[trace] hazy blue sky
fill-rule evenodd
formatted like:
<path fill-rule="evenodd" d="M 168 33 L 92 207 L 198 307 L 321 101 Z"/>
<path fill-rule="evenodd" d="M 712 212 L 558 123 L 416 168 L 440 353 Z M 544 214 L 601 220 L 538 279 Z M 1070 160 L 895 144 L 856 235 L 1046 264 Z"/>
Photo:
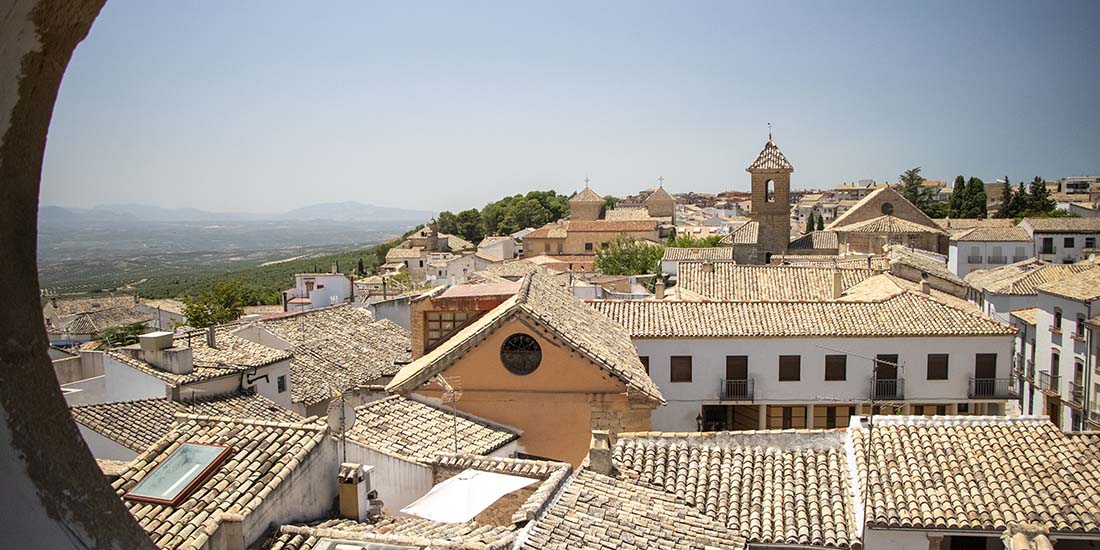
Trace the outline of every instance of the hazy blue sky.
<path fill-rule="evenodd" d="M 919 164 L 930 179 L 948 179 L 960 174 L 1012 179 L 1100 173 L 1100 2 L 764 2 L 296 2 L 111 0 L 76 53 L 65 78 L 48 140 L 42 202 L 73 206 L 127 201 L 222 210 L 279 211 L 310 203 L 346 200 L 429 209 L 462 209 L 536 187 L 575 191 L 588 173 L 597 192 L 620 195 L 653 185 L 662 174 L 670 191 L 746 189 L 746 167 L 766 140 L 767 122 L 774 123 L 776 141 L 795 167 L 794 187 L 824 187 L 859 178 L 892 179 L 905 169 Z"/>

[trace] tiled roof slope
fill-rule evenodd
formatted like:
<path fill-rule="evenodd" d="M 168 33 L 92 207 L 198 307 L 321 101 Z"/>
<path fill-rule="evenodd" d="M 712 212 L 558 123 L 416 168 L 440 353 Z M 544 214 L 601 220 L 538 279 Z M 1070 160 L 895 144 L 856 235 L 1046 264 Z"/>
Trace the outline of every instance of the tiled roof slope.
<path fill-rule="evenodd" d="M 712 260 L 733 260 L 733 249 L 729 247 L 682 248 L 680 247 L 666 247 L 662 259 L 664 261 Z"/>
<path fill-rule="evenodd" d="M 1015 226 L 1015 222 L 1011 219 L 1007 218 L 933 218 L 933 221 L 942 229 L 954 235 L 975 228 L 1010 228 Z"/>
<path fill-rule="evenodd" d="M 61 327 L 51 330 L 55 332 L 63 331 L 74 334 L 97 334 L 111 328 L 146 322 L 154 318 L 151 314 L 140 312 L 131 305 L 129 306 L 103 309 L 78 314 Z"/>
<path fill-rule="evenodd" d="M 769 136 L 769 140 L 753 162 L 745 169 L 750 172 L 757 171 L 782 171 L 793 172 L 794 168 L 785 157 Z"/>
<path fill-rule="evenodd" d="M 651 201 L 675 201 L 674 197 L 665 190 L 662 185 L 657 188 L 657 189 L 646 198 L 645 202 L 648 203 Z"/>
<path fill-rule="evenodd" d="M 903 245 L 890 245 L 885 253 L 890 265 L 898 264 L 910 267 L 927 273 L 938 278 L 948 281 L 961 286 L 965 286 L 965 281 L 949 270 L 944 262 L 939 261 L 920 251 L 911 249 Z"/>
<path fill-rule="evenodd" d="M 189 496 L 176 506 L 124 500 L 124 504 L 140 525 L 151 537 L 155 545 L 162 549 L 205 548 L 220 525 L 223 513 L 247 515 L 255 511 L 272 491 L 278 488 L 307 457 L 326 440 L 327 428 L 324 423 L 289 423 L 254 420 L 241 420 L 193 415 L 178 415 L 172 431 L 132 461 L 129 469 L 111 485 L 121 497 L 164 461 L 184 442 L 234 447 L 234 453 L 220 466 Z"/>
<path fill-rule="evenodd" d="M 1091 269 L 1057 281 L 1051 282 L 1038 286 L 1037 290 L 1072 300 L 1089 301 L 1100 299 L 1100 269 Z"/>
<path fill-rule="evenodd" d="M 774 337 L 863 337 L 992 336 L 1016 334 L 1014 328 L 978 314 L 951 307 L 933 298 L 909 291 L 905 291 L 880 301 L 788 302 L 682 302 L 660 301 L 593 301 L 591 306 L 624 325 L 633 338 L 751 338 Z"/>
<path fill-rule="evenodd" d="M 63 316 L 121 307 L 132 307 L 136 304 L 134 296 L 126 295 L 124 296 L 107 296 L 84 298 L 60 299 L 50 302 L 53 306 L 59 315 Z"/>
<path fill-rule="evenodd" d="M 983 242 L 987 241 L 1000 242 L 1031 242 L 1032 238 L 1023 228 L 1017 227 L 974 227 L 976 228 L 953 234 L 952 239 L 957 241 L 972 242 Z"/>
<path fill-rule="evenodd" d="M 840 271 L 842 279 L 842 287 L 846 289 L 874 275 L 876 271 L 869 269 L 835 269 L 828 267 L 742 265 L 731 262 L 686 262 L 679 262 L 677 286 L 708 300 L 833 300 L 833 287 L 834 273 Z"/>
<path fill-rule="evenodd" d="M 721 239 L 720 243 L 725 246 L 729 246 L 741 244 L 755 244 L 758 242 L 759 230 L 759 222 L 750 221 L 743 224 Z"/>
<path fill-rule="evenodd" d="M 175 347 L 191 347 L 194 368 L 190 374 L 177 374 L 163 370 L 151 364 L 131 356 L 126 350 L 134 351 L 140 348 L 137 344 L 109 351 L 105 354 L 118 362 L 155 377 L 173 386 L 178 386 L 225 376 L 232 376 L 253 368 L 265 366 L 292 357 L 289 353 L 249 341 L 233 335 L 238 325 L 223 325 L 216 328 L 215 349 L 207 346 L 206 329 L 176 334 L 173 343 Z"/>
<path fill-rule="evenodd" d="M 1038 309 L 1036 306 L 1031 308 L 1027 308 L 1011 311 L 1010 315 L 1017 318 L 1026 323 L 1033 326 L 1037 324 Z"/>
<path fill-rule="evenodd" d="M 570 550 L 582 548 L 686 549 L 707 550 L 719 548 L 738 549 L 745 547 L 745 541 L 731 530 L 670 494 L 632 482 L 621 480 L 585 469 L 578 472 L 564 489 L 560 498 L 536 524 L 523 548 L 535 550 Z"/>
<path fill-rule="evenodd" d="M 1100 232 L 1100 218 L 1024 218 L 1021 222 L 1030 226 L 1034 231 L 1043 232 Z"/>
<path fill-rule="evenodd" d="M 989 269 L 972 271 L 964 277 L 966 283 L 978 290 L 984 290 L 996 294 L 1019 295 L 1036 295 L 1038 287 L 1045 284 L 1063 280 L 1097 267 L 1092 262 L 1085 262 L 1074 264 L 1053 264 L 1034 259 L 1029 259 L 1024 261 Z"/>
<path fill-rule="evenodd" d="M 177 413 L 184 413 L 235 418 L 247 418 L 280 422 L 297 422 L 303 420 L 300 416 L 283 408 L 266 398 L 249 391 L 227 395 L 211 397 L 187 402 L 177 402 L 164 398 L 158 398 L 71 407 L 71 413 L 77 422 L 134 451 L 144 451 L 170 431 Z"/>
<path fill-rule="evenodd" d="M 606 211 L 604 216 L 607 221 L 639 221 L 652 219 L 647 209 L 640 207 L 628 207 L 624 208 L 617 208 Z"/>
<path fill-rule="evenodd" d="M 322 538 L 436 549 L 504 550 L 514 547 L 520 529 L 545 509 L 568 477 L 572 468 L 565 463 L 441 453 L 430 463 L 434 470 L 462 471 L 469 469 L 533 478 L 540 481 L 512 515 L 511 522 L 497 525 L 479 522 L 475 519 L 461 523 L 444 523 L 412 516 L 383 517 L 375 523 L 361 523 L 349 520 L 329 520 L 314 526 L 282 526 L 269 550 L 312 550 Z"/>
<path fill-rule="evenodd" d="M 835 231 L 825 231 L 813 231 L 795 239 L 790 242 L 788 249 L 793 250 L 807 250 L 818 249 L 831 250 L 839 248 L 837 235 Z"/>
<path fill-rule="evenodd" d="M 575 299 L 569 290 L 561 286 L 548 274 L 536 272 L 526 276 L 519 292 L 465 327 L 440 345 L 402 369 L 387 387 L 388 391 L 403 392 L 412 391 L 445 369 L 467 349 L 475 345 L 513 314 L 524 314 L 554 334 L 570 347 L 626 384 L 629 391 L 636 392 L 659 402 L 664 402 L 661 392 L 645 371 L 625 329 L 582 301 Z"/>
<path fill-rule="evenodd" d="M 834 231 L 864 233 L 943 233 L 943 231 L 935 227 L 920 224 L 891 215 L 885 215 L 833 228 Z"/>
<path fill-rule="evenodd" d="M 330 398 L 330 390 L 341 391 L 354 387 L 379 382 L 380 378 L 392 376 L 400 370 L 401 366 L 411 360 L 411 337 L 409 331 L 389 320 L 374 321 L 368 309 L 341 305 L 311 310 L 271 320 L 260 321 L 261 326 L 285 341 L 291 344 L 292 402 L 311 405 Z"/>
<path fill-rule="evenodd" d="M 754 545 L 796 545 L 829 548 L 848 548 L 858 541 L 854 501 L 844 443 L 844 432 L 840 430 L 822 431 L 801 430 L 795 431 L 702 433 L 698 434 L 622 434 L 615 447 L 613 458 L 623 478 L 633 478 L 638 483 L 678 497 Z"/>
<path fill-rule="evenodd" d="M 865 268 L 879 270 L 886 270 L 889 266 L 888 258 L 882 255 L 866 256 L 800 255 L 793 255 L 772 256 L 773 265 L 783 265 L 850 268 Z"/>
<path fill-rule="evenodd" d="M 568 200 L 572 203 L 595 202 L 604 202 L 603 198 L 586 186 L 585 188 L 578 192 Z"/>
<path fill-rule="evenodd" d="M 355 423 L 347 433 L 347 438 L 387 454 L 422 460 L 430 460 L 439 452 L 454 452 L 457 433 L 458 453 L 478 455 L 489 454 L 519 437 L 514 431 L 457 413 L 420 402 L 413 399 L 394 395 L 357 407 Z"/>
<path fill-rule="evenodd" d="M 1100 458 L 1081 440 L 1064 433 L 1044 417 L 997 418 L 993 417 L 874 417 L 870 484 L 871 503 L 867 521 L 871 527 L 1003 531 L 1009 524 L 1027 522 L 1047 527 L 1052 533 L 1100 534 Z M 868 428 L 851 429 L 861 468 L 860 478 L 867 479 Z"/>

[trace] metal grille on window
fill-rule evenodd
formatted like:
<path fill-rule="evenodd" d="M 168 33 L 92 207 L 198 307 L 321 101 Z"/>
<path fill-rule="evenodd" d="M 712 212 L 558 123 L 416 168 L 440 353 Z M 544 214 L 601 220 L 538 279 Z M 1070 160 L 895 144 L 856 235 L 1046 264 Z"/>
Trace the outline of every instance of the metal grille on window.
<path fill-rule="evenodd" d="M 528 334 L 519 333 L 509 336 L 503 343 L 500 353 L 502 363 L 509 372 L 518 375 L 526 375 L 536 371 L 541 361 L 541 348 L 536 340 Z"/>

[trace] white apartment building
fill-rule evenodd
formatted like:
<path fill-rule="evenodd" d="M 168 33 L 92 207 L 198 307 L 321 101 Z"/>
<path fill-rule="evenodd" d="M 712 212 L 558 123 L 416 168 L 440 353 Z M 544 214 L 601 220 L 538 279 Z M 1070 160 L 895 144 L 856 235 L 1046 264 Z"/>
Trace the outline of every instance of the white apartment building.
<path fill-rule="evenodd" d="M 1037 257 L 1041 260 L 1058 263 L 1073 263 L 1087 257 L 1085 250 L 1097 248 L 1097 241 L 1100 236 L 1100 218 L 1024 218 L 1018 226 L 1027 231 L 1033 240 Z"/>
<path fill-rule="evenodd" d="M 985 269 L 1023 261 L 1034 257 L 1035 247 L 1031 235 L 1021 227 L 1001 228 L 977 227 L 966 231 L 953 234 L 949 242 L 948 257 L 948 270 L 960 277 L 964 277 L 973 270 Z"/>
<path fill-rule="evenodd" d="M 987 315 L 1002 322 L 1011 323 L 1010 314 L 1019 310 L 1036 307 L 1037 303 L 1038 285 L 1062 280 L 1095 268 L 1096 264 L 1089 262 L 1082 262 L 1075 264 L 1050 263 L 1035 259 L 1031 259 L 991 269 L 973 271 L 965 276 L 965 281 L 970 287 L 968 291 L 968 299 L 975 304 Z"/>
<path fill-rule="evenodd" d="M 653 412 L 653 429 L 664 431 L 727 430 L 844 427 L 851 417 L 887 405 L 906 414 L 1003 414 L 1016 403 L 1018 388 L 1011 369 L 1015 328 L 915 291 L 899 289 L 882 275 L 860 285 L 836 301 L 734 302 L 593 302 L 593 306 L 627 327 L 640 357 L 669 403 Z"/>
<path fill-rule="evenodd" d="M 1039 286 L 1036 307 L 1012 313 L 1016 325 L 1024 327 L 1017 339 L 1017 363 L 1023 363 L 1023 410 L 1046 415 L 1064 430 L 1075 431 L 1086 429 L 1086 421 L 1094 419 L 1093 428 L 1100 424 L 1097 402 L 1100 397 L 1097 385 L 1100 377 L 1097 373 L 1097 342 L 1089 321 L 1100 314 L 1100 270 L 1090 270 L 1071 277 Z"/>
<path fill-rule="evenodd" d="M 329 273 L 309 273 L 295 274 L 295 286 L 283 292 L 283 299 L 284 311 L 299 311 L 307 309 L 331 306 L 350 302 L 352 298 L 352 282 L 343 274 L 333 272 Z"/>
<path fill-rule="evenodd" d="M 516 242 L 511 236 L 486 236 L 478 245 L 477 252 L 488 258 L 493 258 L 493 261 L 501 261 L 513 259 L 517 257 Z"/>

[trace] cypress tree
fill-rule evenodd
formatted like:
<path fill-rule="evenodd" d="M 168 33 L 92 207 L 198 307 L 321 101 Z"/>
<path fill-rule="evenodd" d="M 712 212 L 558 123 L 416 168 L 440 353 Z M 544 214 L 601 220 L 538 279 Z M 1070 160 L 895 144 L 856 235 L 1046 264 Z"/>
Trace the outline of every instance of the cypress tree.
<path fill-rule="evenodd" d="M 988 213 L 987 208 L 987 196 L 985 192 L 984 183 L 980 178 L 971 177 L 967 183 L 968 192 L 967 194 L 968 204 L 967 209 L 969 214 L 965 217 L 978 218 L 986 218 Z"/>
<path fill-rule="evenodd" d="M 819 216 L 817 217 L 816 228 L 818 230 L 824 230 L 824 225 L 823 216 Z"/>
<path fill-rule="evenodd" d="M 996 217 L 1000 218 L 1010 218 L 1015 216 L 1016 208 L 1013 186 L 1012 186 L 1008 177 L 1006 176 L 1003 184 L 1001 205 Z"/>
<path fill-rule="evenodd" d="M 960 218 L 965 217 L 965 206 L 968 202 L 968 188 L 965 180 L 962 175 L 958 175 L 954 181 L 952 195 L 949 202 L 949 212 L 951 217 L 956 218 Z"/>
<path fill-rule="evenodd" d="M 814 220 L 815 216 L 813 212 L 811 211 L 807 219 L 804 233 L 808 233 L 812 232 L 815 226 Z"/>
<path fill-rule="evenodd" d="M 1030 209 L 1035 213 L 1044 214 L 1053 211 L 1057 206 L 1054 200 L 1050 198 L 1050 193 L 1046 186 L 1046 182 L 1040 177 L 1036 176 L 1031 184 L 1030 193 Z"/>

